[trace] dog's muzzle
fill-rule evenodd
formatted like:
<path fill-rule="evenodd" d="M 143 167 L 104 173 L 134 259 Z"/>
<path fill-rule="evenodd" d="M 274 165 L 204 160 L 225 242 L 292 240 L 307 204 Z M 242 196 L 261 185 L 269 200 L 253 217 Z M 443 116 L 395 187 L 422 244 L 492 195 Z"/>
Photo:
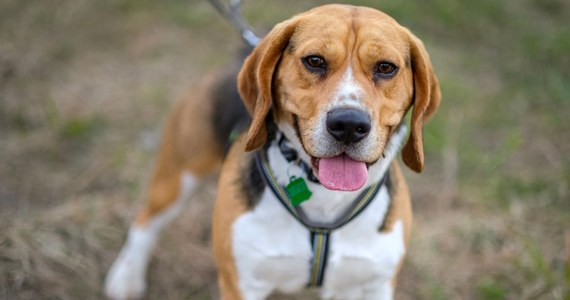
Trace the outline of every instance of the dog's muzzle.
<path fill-rule="evenodd" d="M 322 185 L 331 190 L 350 191 L 354 191 L 360 189 L 366 183 L 368 175 L 367 166 L 365 162 L 356 160 L 349 155 L 346 151 L 348 147 L 361 141 L 367 137 L 372 130 L 371 119 L 369 114 L 361 110 L 353 108 L 335 108 L 328 112 L 326 118 L 326 130 L 331 137 L 338 142 L 335 156 L 314 157 L 312 161 L 313 166 L 316 170 L 320 181 Z"/>
<path fill-rule="evenodd" d="M 350 109 L 338 108 L 340 109 L 335 109 L 327 113 L 326 126 L 328 133 L 336 140 L 347 146 L 358 142 L 365 138 L 371 132 L 371 123 L 370 116 L 366 113 L 357 109 Z"/>

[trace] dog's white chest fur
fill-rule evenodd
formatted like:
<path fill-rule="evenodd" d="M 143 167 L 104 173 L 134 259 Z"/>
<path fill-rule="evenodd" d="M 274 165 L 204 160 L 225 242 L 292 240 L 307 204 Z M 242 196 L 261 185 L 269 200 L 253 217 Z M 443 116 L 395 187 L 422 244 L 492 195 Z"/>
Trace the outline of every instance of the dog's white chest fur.
<path fill-rule="evenodd" d="M 239 285 L 245 300 L 263 299 L 276 290 L 288 293 L 304 290 L 309 280 L 310 262 L 312 255 L 309 231 L 290 215 L 270 190 L 266 188 L 259 203 L 250 211 L 237 219 L 233 227 L 233 248 L 239 279 Z M 321 291 L 322 299 L 392 299 L 392 287 L 390 281 L 395 274 L 404 253 L 404 233 L 402 221 L 397 221 L 391 232 L 379 232 L 390 203 L 387 188 L 383 186 L 371 204 L 356 218 L 344 226 L 332 232 L 330 238 L 328 262 Z M 344 206 L 353 201 L 351 197 L 341 197 L 349 199 L 335 199 L 333 192 L 316 185 L 310 185 L 318 190 L 304 207 L 309 216 L 322 217 L 314 207 L 325 207 L 332 202 Z"/>
<path fill-rule="evenodd" d="M 282 205 L 270 189 L 266 187 L 258 204 L 250 211 L 239 217 L 235 222 L 232 229 L 232 243 L 242 296 L 246 300 L 264 299 L 274 291 L 289 293 L 300 291 L 308 285 L 312 254 L 309 230 L 299 223 Z M 349 223 L 333 231 L 330 236 L 328 259 L 321 291 L 322 299 L 392 299 L 393 294 L 391 282 L 405 253 L 404 226 L 401 220 L 397 220 L 390 232 L 381 232 L 380 230 L 390 206 L 390 198 L 387 187 L 383 185 L 373 200 L 364 211 Z M 330 223 L 336 220 L 351 204 L 360 192 L 340 192 L 328 190 L 319 184 L 306 182 L 313 193 L 310 200 L 300 205 L 310 220 L 322 223 Z M 270 166 L 279 185 L 286 185 L 291 175 L 303 174 L 300 168 L 287 162 L 274 141 L 267 151 Z M 388 170 L 390 163 L 398 151 L 406 131 L 402 126 L 391 139 L 386 151 L 386 158 L 369 167 L 367 187 L 381 179 Z"/>

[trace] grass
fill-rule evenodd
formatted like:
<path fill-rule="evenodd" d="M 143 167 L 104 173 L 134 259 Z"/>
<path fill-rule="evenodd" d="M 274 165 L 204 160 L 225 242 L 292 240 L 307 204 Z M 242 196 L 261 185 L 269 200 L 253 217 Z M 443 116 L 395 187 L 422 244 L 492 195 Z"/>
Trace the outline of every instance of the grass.
<path fill-rule="evenodd" d="M 229 62 L 240 45 L 237 33 L 204 1 L 140 1 L 130 0 L 108 1 L 25 1 L 7 0 L 0 3 L 0 207 L 0 299 L 100 299 L 103 276 L 123 242 L 128 224 L 140 205 L 156 151 L 161 123 L 169 108 L 203 73 Z M 396 299 L 570 299 L 570 157 L 570 122 L 570 55 L 569 4 L 564 0 L 476 1 L 381 1 L 357 0 L 349 3 L 380 7 L 410 29 L 425 42 L 442 85 L 443 101 L 440 110 L 425 130 L 428 169 L 421 175 L 406 173 L 414 196 L 415 226 L 409 255 L 400 278 Z M 199 192 L 183 215 L 163 236 L 164 246 L 156 254 L 151 267 L 149 299 L 210 299 L 216 297 L 215 274 L 209 243 L 209 227 L 214 181 Z M 326 1 L 245 1 L 244 12 L 258 32 L 267 31 L 274 23 Z"/>
<path fill-rule="evenodd" d="M 478 285 L 479 294 L 479 298 L 484 299 L 493 300 L 497 300 L 506 299 L 507 292 L 503 285 L 499 281 L 495 281 L 491 279 L 483 279 Z"/>

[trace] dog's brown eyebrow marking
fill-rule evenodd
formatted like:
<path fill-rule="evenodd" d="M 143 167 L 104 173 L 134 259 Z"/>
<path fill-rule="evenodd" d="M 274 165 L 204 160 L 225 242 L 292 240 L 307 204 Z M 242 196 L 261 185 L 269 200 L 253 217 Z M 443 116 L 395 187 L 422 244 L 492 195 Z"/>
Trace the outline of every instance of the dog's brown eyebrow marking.
<path fill-rule="evenodd" d="M 327 43 L 326 44 L 323 40 L 323 43 L 327 49 L 328 51 L 329 47 L 328 45 L 329 44 L 332 44 L 332 39 L 328 26 L 325 26 L 325 34 L 327 38 L 328 42 L 328 44 Z"/>

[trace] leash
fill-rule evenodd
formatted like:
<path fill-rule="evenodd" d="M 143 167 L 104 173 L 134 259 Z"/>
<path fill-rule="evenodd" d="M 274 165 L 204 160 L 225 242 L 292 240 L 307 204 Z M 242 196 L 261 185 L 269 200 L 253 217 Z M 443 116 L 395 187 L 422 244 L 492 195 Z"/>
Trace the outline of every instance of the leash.
<path fill-rule="evenodd" d="M 260 38 L 255 34 L 251 28 L 245 21 L 241 13 L 240 4 L 241 6 L 241 0 L 231 0 L 229 7 L 220 0 L 209 0 L 209 1 L 219 13 L 231 22 L 235 28 L 240 34 L 245 43 L 253 48 L 260 42 Z"/>
<path fill-rule="evenodd" d="M 282 186 L 278 183 L 269 165 L 266 151 L 260 150 L 256 152 L 256 161 L 259 171 L 264 175 L 263 177 L 276 197 L 289 213 L 299 222 L 310 231 L 310 238 L 313 251 L 313 255 L 311 262 L 310 277 L 308 287 L 320 287 L 323 282 L 327 261 L 330 239 L 330 235 L 332 231 L 341 227 L 348 223 L 359 215 L 372 201 L 377 193 L 384 184 L 388 175 L 388 171 L 379 182 L 367 188 L 359 194 L 348 209 L 336 220 L 330 223 L 322 223 L 310 221 L 300 206 L 293 206 L 289 196 Z"/>

